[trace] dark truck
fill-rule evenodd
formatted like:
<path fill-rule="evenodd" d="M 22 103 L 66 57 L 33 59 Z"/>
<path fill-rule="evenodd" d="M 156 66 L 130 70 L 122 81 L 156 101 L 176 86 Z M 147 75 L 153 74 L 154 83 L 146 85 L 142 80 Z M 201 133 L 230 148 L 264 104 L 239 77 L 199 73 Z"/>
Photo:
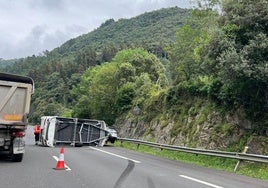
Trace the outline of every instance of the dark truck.
<path fill-rule="evenodd" d="M 22 76 L 18 75 L 4 73 L 0 73 L 0 155 L 9 155 L 14 162 L 21 162 L 23 158 L 23 154 L 25 153 L 25 131 L 27 127 L 28 123 L 28 118 L 30 107 L 31 96 L 34 90 L 34 84 L 33 80 L 29 77 Z"/>

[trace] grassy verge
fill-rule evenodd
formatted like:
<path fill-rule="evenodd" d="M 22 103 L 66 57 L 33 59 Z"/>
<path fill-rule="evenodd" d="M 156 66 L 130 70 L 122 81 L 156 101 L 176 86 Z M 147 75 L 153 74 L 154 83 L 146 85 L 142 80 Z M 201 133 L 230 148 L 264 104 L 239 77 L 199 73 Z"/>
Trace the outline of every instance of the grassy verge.
<path fill-rule="evenodd" d="M 160 149 L 142 145 L 141 144 L 137 150 L 137 144 L 133 144 L 124 142 L 122 143 L 118 141 L 114 144 L 117 146 L 122 147 L 133 150 L 153 155 L 170 159 L 184 162 L 194 164 L 200 166 L 217 169 L 222 170 L 223 170 L 234 173 L 234 169 L 237 162 L 237 160 L 225 158 L 208 156 L 202 155 L 191 154 L 189 153 L 181 152 L 166 150 L 160 150 Z M 241 163 L 240 167 L 236 173 L 237 174 L 243 175 L 264 180 L 268 180 L 268 165 L 266 164 L 258 163 L 254 163 L 245 161 Z"/>

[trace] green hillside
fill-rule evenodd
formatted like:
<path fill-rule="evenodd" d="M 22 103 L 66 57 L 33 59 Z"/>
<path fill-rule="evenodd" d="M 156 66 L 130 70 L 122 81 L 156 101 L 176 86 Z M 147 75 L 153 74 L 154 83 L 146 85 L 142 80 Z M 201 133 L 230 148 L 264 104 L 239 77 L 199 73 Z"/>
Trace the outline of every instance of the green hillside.
<path fill-rule="evenodd" d="M 89 33 L 78 37 L 69 41 L 64 44 L 58 49 L 61 54 L 67 55 L 71 53 L 75 53 L 79 50 L 92 46 L 96 50 L 100 50 L 104 48 L 108 47 L 112 45 L 118 48 L 126 46 L 136 46 L 145 45 L 149 46 L 155 44 L 159 45 L 161 44 L 163 45 L 174 41 L 176 29 L 184 24 L 186 17 L 190 16 L 190 11 L 185 9 L 176 7 L 172 8 L 164 9 L 146 13 L 130 19 L 119 19 L 117 22 L 112 19 L 108 20 L 100 26 L 100 27 Z"/>
<path fill-rule="evenodd" d="M 141 47 L 155 54 L 159 57 L 165 56 L 165 52 L 164 48 L 174 40 L 176 30 L 184 23 L 192 10 L 182 9 L 177 7 L 173 7 L 146 13 L 130 19 L 122 19 L 115 21 L 111 19 L 102 24 L 101 26 L 93 31 L 68 41 L 61 46 L 51 51 L 45 51 L 42 56 L 33 56 L 10 61 L 12 62 L 9 67 L 7 61 L 0 62 L 0 67 L 2 71 L 31 76 L 36 81 L 36 91 L 33 100 L 31 120 L 38 121 L 42 115 L 59 115 L 73 107 L 77 100 L 72 94 L 72 90 L 80 81 L 82 76 L 87 68 L 111 61 L 119 50 L 130 48 Z"/>

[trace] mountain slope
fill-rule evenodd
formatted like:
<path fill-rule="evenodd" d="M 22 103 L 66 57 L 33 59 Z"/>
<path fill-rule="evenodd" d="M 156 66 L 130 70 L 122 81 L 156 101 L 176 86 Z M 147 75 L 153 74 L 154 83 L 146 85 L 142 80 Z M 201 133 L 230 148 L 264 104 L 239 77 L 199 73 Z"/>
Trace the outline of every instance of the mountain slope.
<path fill-rule="evenodd" d="M 151 12 L 145 13 L 139 16 L 129 19 L 119 19 L 117 22 L 112 19 L 108 20 L 100 26 L 100 27 L 89 33 L 70 40 L 63 44 L 58 50 L 63 54 L 73 53 L 90 46 L 97 50 L 99 50 L 111 44 L 117 47 L 121 45 L 146 44 L 160 43 L 164 44 L 173 41 L 175 34 L 177 28 L 183 25 L 183 24 L 190 13 L 190 10 L 175 7 L 171 8 L 167 8 Z"/>
<path fill-rule="evenodd" d="M 182 9 L 177 7 L 173 7 L 146 13 L 130 19 L 122 19 L 115 21 L 111 19 L 102 24 L 101 26 L 93 31 L 68 41 L 61 46 L 51 51 L 45 51 L 43 55 L 28 57 L 23 59 L 19 59 L 13 64 L 9 66 L 0 66 L 0 71 L 26 75 L 32 77 L 36 83 L 36 91 L 33 100 L 32 106 L 33 112 L 32 116 L 32 121 L 39 121 L 41 115 L 61 115 L 62 112 L 72 107 L 75 102 L 75 100 L 70 92 L 80 80 L 85 70 L 90 67 L 105 62 L 109 62 L 119 50 L 130 47 L 142 47 L 148 50 L 154 47 L 163 50 L 166 45 L 174 40 L 175 33 L 178 27 L 182 26 L 188 16 L 192 10 Z"/>

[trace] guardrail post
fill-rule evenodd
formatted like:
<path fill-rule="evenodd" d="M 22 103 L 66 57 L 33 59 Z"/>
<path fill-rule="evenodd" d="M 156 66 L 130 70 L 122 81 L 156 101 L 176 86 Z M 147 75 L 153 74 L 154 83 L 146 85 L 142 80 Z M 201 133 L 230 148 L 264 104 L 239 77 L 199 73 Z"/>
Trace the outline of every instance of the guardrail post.
<path fill-rule="evenodd" d="M 234 173 L 235 172 L 237 171 L 239 167 L 241 162 L 243 161 L 241 160 L 239 160 L 236 165 L 234 169 Z M 248 146 L 245 146 L 245 147 L 242 153 L 245 154 L 247 152 L 248 148 Z"/>

